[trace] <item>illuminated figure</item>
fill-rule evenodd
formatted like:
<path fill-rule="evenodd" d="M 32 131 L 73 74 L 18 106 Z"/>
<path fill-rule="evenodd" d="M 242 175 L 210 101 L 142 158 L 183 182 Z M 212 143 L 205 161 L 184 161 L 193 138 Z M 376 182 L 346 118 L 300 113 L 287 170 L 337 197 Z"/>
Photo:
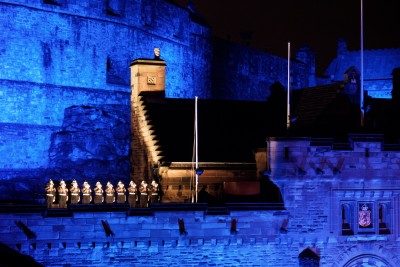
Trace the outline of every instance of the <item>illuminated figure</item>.
<path fill-rule="evenodd" d="M 119 181 L 117 185 L 116 191 L 117 193 L 117 202 L 118 204 L 122 204 L 126 202 L 126 189 L 122 181 Z"/>
<path fill-rule="evenodd" d="M 128 201 L 130 208 L 134 208 L 138 199 L 137 198 L 137 187 L 135 182 L 134 181 L 130 181 L 128 188 L 129 195 L 128 197 Z"/>
<path fill-rule="evenodd" d="M 154 179 L 151 184 L 151 189 L 150 187 L 151 195 L 151 203 L 158 203 L 159 201 L 159 186 L 158 184 Z"/>
<path fill-rule="evenodd" d="M 161 55 L 160 54 L 160 48 L 154 48 L 154 59 L 159 60 Z"/>
<path fill-rule="evenodd" d="M 82 204 L 90 204 L 92 200 L 92 196 L 91 193 L 92 191 L 88 182 L 86 180 L 83 184 L 82 193 Z"/>
<path fill-rule="evenodd" d="M 98 181 L 96 184 L 95 188 L 94 189 L 95 194 L 94 199 L 94 204 L 102 204 L 104 200 L 104 191 L 103 191 L 101 183 Z"/>
<path fill-rule="evenodd" d="M 76 180 L 74 179 L 71 184 L 70 190 L 71 196 L 71 204 L 77 204 L 80 200 L 80 189 L 78 185 Z"/>
<path fill-rule="evenodd" d="M 68 200 L 68 189 L 66 188 L 66 184 L 64 180 L 61 180 L 60 184 L 58 188 L 59 202 L 58 200 L 59 206 L 59 208 L 65 208 L 67 207 L 66 203 Z"/>
<path fill-rule="evenodd" d="M 140 193 L 140 207 L 144 208 L 148 206 L 148 185 L 146 181 L 144 180 L 143 180 L 140 185 L 139 189 Z"/>
<path fill-rule="evenodd" d="M 107 182 L 105 191 L 106 195 L 106 197 L 105 201 L 107 204 L 111 204 L 115 202 L 115 189 L 114 189 L 112 184 L 109 182 Z"/>
<path fill-rule="evenodd" d="M 52 180 L 50 179 L 48 183 L 47 183 L 45 188 L 46 194 L 46 198 L 47 208 L 51 208 L 53 203 L 55 200 L 56 189 L 54 188 L 54 184 Z"/>

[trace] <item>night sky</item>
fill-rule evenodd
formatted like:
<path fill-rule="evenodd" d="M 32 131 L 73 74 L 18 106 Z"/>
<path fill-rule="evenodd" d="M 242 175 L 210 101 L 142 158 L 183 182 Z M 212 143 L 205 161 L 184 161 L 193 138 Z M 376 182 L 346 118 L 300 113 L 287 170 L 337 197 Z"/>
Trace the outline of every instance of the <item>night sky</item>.
<path fill-rule="evenodd" d="M 234 1 L 230 0 L 192 0 L 196 9 L 210 26 L 214 35 L 226 39 L 246 45 L 259 50 L 287 58 L 287 43 L 290 42 L 292 54 L 307 43 L 316 53 L 318 75 L 322 72 L 336 55 L 338 38 L 346 39 L 349 50 L 360 50 L 360 34 L 361 0 L 281 0 L 277 1 L 261 0 Z M 400 0 L 364 0 L 364 10 L 363 14 L 364 22 L 364 50 L 383 48 L 400 48 Z M 189 0 L 172 0 L 182 6 L 186 6 Z"/>

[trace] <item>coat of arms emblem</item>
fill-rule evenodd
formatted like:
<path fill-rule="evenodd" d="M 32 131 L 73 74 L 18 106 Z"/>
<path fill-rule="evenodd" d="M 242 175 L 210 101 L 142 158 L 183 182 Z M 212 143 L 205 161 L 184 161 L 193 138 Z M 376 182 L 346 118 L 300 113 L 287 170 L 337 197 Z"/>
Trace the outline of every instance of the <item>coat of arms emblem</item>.
<path fill-rule="evenodd" d="M 359 214 L 358 218 L 359 224 L 361 227 L 367 227 L 371 225 L 371 211 L 366 204 L 363 204 L 361 207 L 360 211 L 359 209 Z"/>

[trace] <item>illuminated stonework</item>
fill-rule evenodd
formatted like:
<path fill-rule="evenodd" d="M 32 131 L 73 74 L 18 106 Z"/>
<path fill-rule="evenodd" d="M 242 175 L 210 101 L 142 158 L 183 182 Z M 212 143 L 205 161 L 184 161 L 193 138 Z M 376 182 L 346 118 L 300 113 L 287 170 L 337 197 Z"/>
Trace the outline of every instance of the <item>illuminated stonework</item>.
<path fill-rule="evenodd" d="M 165 92 L 165 71 L 166 65 L 163 60 L 144 60 L 142 59 L 133 61 L 131 65 L 131 131 L 132 135 L 131 140 L 131 149 L 133 152 L 131 156 L 131 178 L 137 181 L 152 177 L 152 167 L 158 164 L 162 157 L 157 142 L 157 137 L 153 134 L 152 125 L 147 114 L 146 106 L 142 99 L 141 92 Z"/>

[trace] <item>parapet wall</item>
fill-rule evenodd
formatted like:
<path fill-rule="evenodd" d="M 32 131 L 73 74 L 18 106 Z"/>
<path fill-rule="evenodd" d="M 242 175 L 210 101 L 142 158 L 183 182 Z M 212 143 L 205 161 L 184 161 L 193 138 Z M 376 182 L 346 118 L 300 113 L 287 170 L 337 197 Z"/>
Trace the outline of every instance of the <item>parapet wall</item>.
<path fill-rule="evenodd" d="M 173 266 L 194 266 L 219 263 L 232 266 L 240 262 L 242 266 L 251 266 L 256 263 L 262 264 L 267 258 L 270 263 L 289 257 L 294 267 L 299 247 L 307 246 L 297 244 L 283 253 L 278 253 L 281 247 L 300 240 L 294 241 L 279 232 L 281 222 L 288 216 L 284 210 L 231 210 L 224 208 L 218 209 L 207 208 L 201 205 L 193 205 L 193 210 L 187 210 L 187 206 L 180 206 L 179 210 L 145 209 L 113 211 L 105 208 L 101 211 L 82 210 L 73 212 L 56 210 L 43 212 L 0 214 L 0 242 L 24 254 L 32 256 L 35 260 L 47 266 L 56 266 L 60 263 L 76 266 L 103 266 L 127 263 L 138 265 L 164 266 L 167 264 Z"/>
<path fill-rule="evenodd" d="M 125 208 L 104 208 L 76 210 L 70 209 L 44 212 L 42 207 L 30 207 L 30 212 L 7 212 L 2 208 L 0 224 L 0 243 L 4 244 L 17 252 L 30 256 L 45 266 L 118 266 L 122 265 L 139 266 L 210 266 L 214 265 L 235 266 L 298 266 L 301 253 L 309 248 L 316 256 L 320 257 L 318 266 L 341 266 L 361 255 L 369 255 L 373 258 L 385 257 L 390 266 L 398 266 L 399 260 L 396 252 L 400 248 L 396 241 L 380 239 L 346 240 L 341 239 L 332 234 L 307 234 L 300 231 L 282 231 L 282 222 L 290 216 L 285 210 L 265 210 L 249 206 L 244 209 L 210 208 L 196 204 L 189 208 L 185 206 L 170 208 L 139 209 L 129 211 Z M 18 258 L 12 258 L 11 262 L 18 262 Z"/>
<path fill-rule="evenodd" d="M 269 177 L 281 190 L 285 207 L 291 215 L 287 228 L 289 232 L 295 231 L 308 236 L 318 234 L 322 236 L 335 235 L 340 240 L 360 243 L 364 240 L 373 241 L 384 240 L 391 247 L 393 241 L 396 247 L 400 231 L 398 219 L 399 191 L 399 146 L 387 145 L 383 144 L 383 135 L 361 135 L 351 134 L 348 143 L 334 143 L 329 139 L 295 138 L 268 138 L 268 163 Z M 372 225 L 367 232 L 360 226 L 359 217 L 362 205 L 366 203 L 370 204 L 371 220 Z M 344 231 L 347 224 L 349 224 L 352 232 L 348 237 Z M 346 210 L 347 204 L 350 208 Z M 385 233 L 385 228 L 389 229 Z"/>

